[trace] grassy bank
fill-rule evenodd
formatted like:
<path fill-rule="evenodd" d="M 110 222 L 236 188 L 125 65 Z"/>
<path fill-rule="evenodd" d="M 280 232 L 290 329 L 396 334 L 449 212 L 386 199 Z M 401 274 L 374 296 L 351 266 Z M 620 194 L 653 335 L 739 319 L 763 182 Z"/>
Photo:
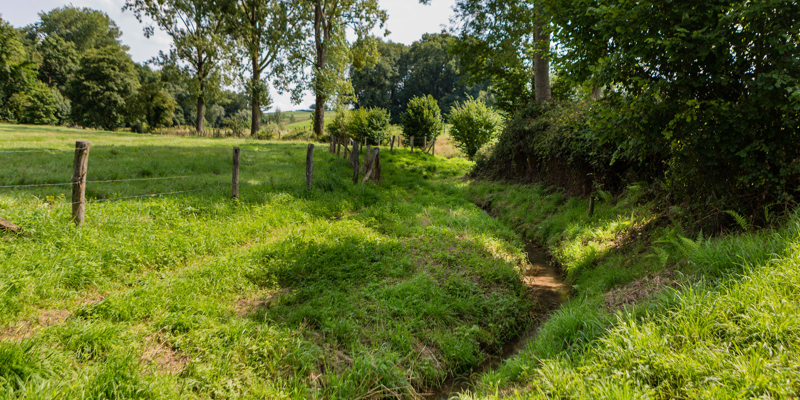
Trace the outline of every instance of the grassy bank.
<path fill-rule="evenodd" d="M 800 387 L 800 320 L 799 217 L 793 217 L 779 229 L 714 238 L 687 234 L 668 212 L 659 211 L 645 188 L 632 186 L 619 199 L 608 195 L 598 202 L 595 215 L 588 217 L 588 200 L 572 198 L 534 186 L 512 186 L 481 182 L 470 185 L 470 196 L 506 223 L 533 240 L 546 244 L 574 289 L 574 298 L 545 322 L 523 352 L 480 378 L 475 393 L 462 398 L 621 398 L 793 398 Z"/>
<path fill-rule="evenodd" d="M 474 368 L 525 327 L 531 303 L 518 275 L 526 263 L 522 243 L 513 231 L 485 214 L 465 198 L 460 177 L 470 165 L 466 161 L 401 152 L 382 155 L 384 182 L 353 186 L 349 164 L 318 146 L 315 156 L 315 187 L 305 191 L 305 144 L 124 134 L 81 130 L 0 125 L 0 185 L 30 185 L 70 182 L 74 140 L 90 139 L 89 181 L 183 177 L 175 179 L 88 183 L 86 224 L 78 230 L 70 223 L 69 186 L 0 188 L 0 215 L 26 228 L 23 235 L 0 233 L 0 392 L 3 398 L 312 398 L 409 397 L 441 383 L 448 376 Z M 242 147 L 240 200 L 229 199 L 231 147 Z M 162 197 L 109 200 L 146 194 L 191 191 Z"/>

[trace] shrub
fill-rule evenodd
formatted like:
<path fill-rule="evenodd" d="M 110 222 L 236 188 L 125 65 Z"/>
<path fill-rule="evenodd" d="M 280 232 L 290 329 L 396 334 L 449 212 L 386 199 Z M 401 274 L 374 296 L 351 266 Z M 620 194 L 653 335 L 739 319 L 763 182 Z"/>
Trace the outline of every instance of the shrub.
<path fill-rule="evenodd" d="M 434 140 L 440 133 L 443 127 L 441 112 L 437 102 L 430 94 L 424 97 L 414 97 L 408 102 L 406 111 L 402 116 L 402 122 L 404 138 L 406 144 L 411 136 L 418 138 L 427 137 Z M 419 140 L 415 143 L 421 146 L 423 141 Z"/>
<path fill-rule="evenodd" d="M 369 144 L 379 144 L 385 137 L 388 130 L 390 117 L 388 111 L 382 108 L 363 108 L 355 110 L 341 110 L 337 112 L 336 116 L 330 123 L 326 124 L 326 130 L 331 136 L 352 138 L 360 143 L 366 138 Z"/>
<path fill-rule="evenodd" d="M 467 155 L 469 159 L 473 159 L 479 148 L 490 141 L 496 134 L 500 128 L 501 124 L 501 119 L 500 115 L 480 100 L 476 100 L 470 96 L 469 99 L 462 103 L 456 102 L 449 116 L 449 120 L 452 125 L 450 135 L 456 143 L 456 146 L 463 151 Z"/>
<path fill-rule="evenodd" d="M 389 127 L 390 116 L 387 110 L 383 108 L 361 108 L 351 112 L 351 115 L 347 125 L 347 130 L 350 136 L 357 140 L 362 141 L 366 138 L 369 144 L 379 144 L 385 137 Z"/>
<path fill-rule="evenodd" d="M 336 112 L 336 116 L 330 122 L 325 125 L 325 131 L 332 136 L 339 137 L 343 137 L 348 135 L 348 126 L 350 118 L 351 111 L 349 110 L 342 109 Z"/>

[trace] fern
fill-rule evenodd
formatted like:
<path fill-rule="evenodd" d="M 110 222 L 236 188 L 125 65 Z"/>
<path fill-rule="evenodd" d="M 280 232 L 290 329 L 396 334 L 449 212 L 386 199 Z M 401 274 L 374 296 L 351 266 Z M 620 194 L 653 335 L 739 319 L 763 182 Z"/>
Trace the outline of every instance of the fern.
<path fill-rule="evenodd" d="M 737 224 L 741 227 L 743 231 L 749 231 L 750 229 L 750 224 L 746 219 L 736 212 L 732 210 L 726 210 L 725 213 L 733 217 Z"/>

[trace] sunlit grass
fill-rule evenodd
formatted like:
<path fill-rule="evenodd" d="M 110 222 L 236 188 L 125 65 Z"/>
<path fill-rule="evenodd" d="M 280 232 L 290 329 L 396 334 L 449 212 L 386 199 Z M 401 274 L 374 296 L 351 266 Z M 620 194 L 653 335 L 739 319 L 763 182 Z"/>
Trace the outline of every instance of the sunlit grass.
<path fill-rule="evenodd" d="M 382 150 L 383 182 L 352 185 L 350 163 L 329 153 L 323 144 L 315 150 L 314 190 L 305 190 L 305 144 L 226 139 L 194 138 L 5 125 L 0 125 L 0 150 L 66 149 L 43 153 L 0 153 L 0 185 L 70 182 L 74 141 L 90 139 L 89 181 L 190 176 L 182 179 L 87 184 L 86 224 L 78 229 L 70 222 L 69 187 L 0 189 L 0 215 L 24 227 L 24 235 L 0 233 L 0 389 L 7 398 L 352 398 L 397 392 L 407 397 L 439 384 L 451 374 L 469 372 L 513 337 L 527 324 L 530 301 L 518 275 L 526 263 L 522 242 L 513 231 L 485 214 L 464 196 L 460 178 L 472 164 L 460 158 L 434 157 L 401 149 L 392 154 Z M 242 147 L 240 200 L 230 200 L 231 147 Z M 96 202 L 113 198 L 202 188 L 210 190 L 162 197 Z"/>

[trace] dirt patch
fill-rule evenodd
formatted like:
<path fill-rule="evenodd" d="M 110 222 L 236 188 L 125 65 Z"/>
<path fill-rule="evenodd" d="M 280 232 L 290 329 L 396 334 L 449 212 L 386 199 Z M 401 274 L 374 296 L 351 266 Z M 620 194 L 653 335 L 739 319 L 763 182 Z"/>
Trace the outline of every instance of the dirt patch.
<path fill-rule="evenodd" d="M 674 269 L 670 268 L 655 274 L 651 274 L 629 283 L 623 286 L 612 290 L 606 293 L 604 297 L 604 305 L 608 311 L 614 311 L 626 305 L 654 297 L 654 295 L 670 288 L 677 288 L 681 283 L 680 276 Z"/>
<path fill-rule="evenodd" d="M 163 339 L 158 336 L 150 336 L 144 339 L 146 343 L 144 352 L 140 359 L 143 361 L 153 365 L 156 372 L 163 374 L 172 374 L 181 372 L 191 359 L 186 355 L 179 353 L 170 347 Z"/>
<path fill-rule="evenodd" d="M 289 292 L 289 289 L 281 289 L 270 294 L 264 297 L 260 296 L 243 298 L 236 302 L 235 312 L 238 317 L 244 317 L 256 314 L 258 311 L 268 309 L 273 302 L 277 300 L 280 296 Z"/>
<path fill-rule="evenodd" d="M 44 310 L 30 319 L 17 322 L 14 326 L 10 326 L 0 330 L 0 340 L 7 341 L 21 341 L 30 337 L 39 329 L 45 328 L 51 326 L 61 324 L 71 315 L 70 311 L 58 309 L 52 310 Z"/>

